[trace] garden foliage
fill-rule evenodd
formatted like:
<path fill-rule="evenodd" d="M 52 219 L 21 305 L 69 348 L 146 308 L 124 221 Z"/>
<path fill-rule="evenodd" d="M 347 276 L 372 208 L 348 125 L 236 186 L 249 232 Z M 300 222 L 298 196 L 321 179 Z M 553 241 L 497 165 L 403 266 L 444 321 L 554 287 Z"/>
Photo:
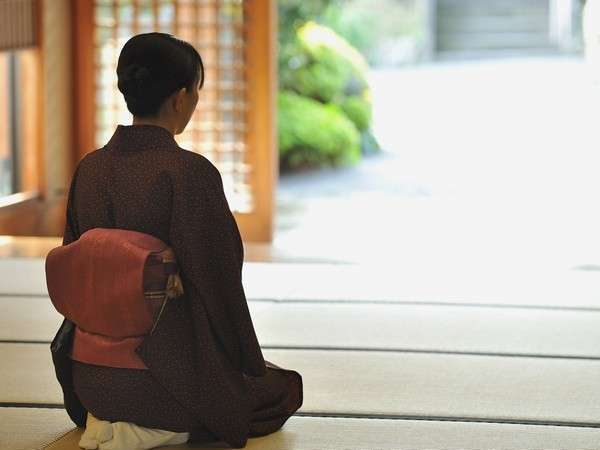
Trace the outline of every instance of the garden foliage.
<path fill-rule="evenodd" d="M 366 138 L 360 134 L 369 133 L 372 113 L 369 88 L 366 77 L 368 66 L 363 56 L 343 38 L 331 29 L 312 21 L 302 22 L 280 49 L 279 73 L 280 92 L 278 98 L 279 115 L 278 119 L 280 156 L 284 167 L 294 168 L 299 166 L 329 164 L 354 164 L 360 159 L 361 144 Z"/>

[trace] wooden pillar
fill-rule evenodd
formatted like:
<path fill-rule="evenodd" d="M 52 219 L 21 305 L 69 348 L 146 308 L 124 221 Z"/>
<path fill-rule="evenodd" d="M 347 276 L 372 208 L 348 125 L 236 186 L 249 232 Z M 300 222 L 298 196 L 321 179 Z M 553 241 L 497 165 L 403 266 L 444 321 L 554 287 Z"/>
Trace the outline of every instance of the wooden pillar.
<path fill-rule="evenodd" d="M 72 89 L 71 42 L 71 17 L 70 2 L 66 0 L 44 0 L 42 10 L 42 67 L 43 91 L 42 96 L 44 105 L 43 112 L 44 133 L 42 146 L 44 150 L 45 188 L 44 196 L 48 199 L 63 195 L 68 188 L 71 172 L 71 166 L 70 162 L 73 145 L 72 138 L 73 118 L 71 104 Z"/>
<path fill-rule="evenodd" d="M 93 0 L 77 0 L 71 2 L 73 23 L 72 29 L 73 55 L 74 80 L 72 93 L 73 109 L 75 117 L 73 131 L 74 153 L 72 157 L 73 165 L 86 154 L 95 149 L 95 96 L 94 47 L 93 41 L 94 33 Z"/>
<path fill-rule="evenodd" d="M 276 190 L 278 175 L 277 122 L 276 98 L 277 92 L 277 17 L 276 0 L 246 0 L 246 33 L 247 97 L 248 105 L 247 128 L 248 126 L 247 141 L 250 151 L 248 162 L 251 168 L 250 183 L 254 191 L 252 213 L 248 214 L 235 213 L 243 239 L 253 241 L 272 242 L 273 236 Z"/>

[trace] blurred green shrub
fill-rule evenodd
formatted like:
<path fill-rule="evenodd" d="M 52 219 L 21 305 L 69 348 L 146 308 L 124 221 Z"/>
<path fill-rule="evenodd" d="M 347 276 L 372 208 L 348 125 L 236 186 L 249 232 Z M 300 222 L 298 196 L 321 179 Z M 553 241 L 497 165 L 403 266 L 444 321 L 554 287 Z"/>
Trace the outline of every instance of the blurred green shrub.
<path fill-rule="evenodd" d="M 283 89 L 291 90 L 326 103 L 330 102 L 341 103 L 345 95 L 358 95 L 368 88 L 366 77 L 368 66 L 362 55 L 343 38 L 329 28 L 310 21 L 298 28 L 293 44 L 288 47 L 289 56 L 287 62 L 280 74 L 280 84 Z"/>
<path fill-rule="evenodd" d="M 360 158 L 360 145 L 361 137 L 352 121 L 346 117 L 341 108 L 334 104 L 324 104 L 316 100 L 308 98 L 291 91 L 280 91 L 278 97 L 278 136 L 280 156 L 280 160 L 284 169 L 288 169 L 325 164 L 334 165 L 355 164 Z"/>
<path fill-rule="evenodd" d="M 372 116 L 372 105 L 369 96 L 369 91 L 365 90 L 361 96 L 349 96 L 344 98 L 340 104 L 341 108 L 346 115 L 354 124 L 359 131 L 362 132 L 366 130 L 370 127 Z"/>
<path fill-rule="evenodd" d="M 362 153 L 371 153 L 380 150 L 370 130 L 372 107 L 367 79 L 368 65 L 362 54 L 342 36 L 329 27 L 315 22 L 325 9 L 341 3 L 337 0 L 280 0 L 278 4 L 280 21 L 278 62 L 279 72 L 278 125 L 281 169 L 330 164 L 350 164 L 359 162 Z"/>

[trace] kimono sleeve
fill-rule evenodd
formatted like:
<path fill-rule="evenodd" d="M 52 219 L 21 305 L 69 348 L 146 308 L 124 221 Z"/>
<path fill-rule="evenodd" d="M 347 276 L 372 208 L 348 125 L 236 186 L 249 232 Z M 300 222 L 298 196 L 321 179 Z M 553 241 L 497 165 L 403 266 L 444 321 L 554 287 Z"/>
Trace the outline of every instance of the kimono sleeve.
<path fill-rule="evenodd" d="M 63 393 L 63 400 L 66 411 L 73 422 L 79 427 L 85 427 L 87 415 L 86 411 L 75 392 L 72 377 L 72 362 L 69 356 L 75 326 L 73 322 L 64 317 L 63 321 L 51 343 L 50 350 L 56 378 L 60 385 Z M 67 245 L 76 240 L 79 234 L 74 207 L 74 202 L 75 186 L 79 167 L 79 163 L 74 172 L 71 182 L 67 199 L 66 220 L 62 245 Z"/>
<path fill-rule="evenodd" d="M 65 228 L 64 229 L 62 245 L 67 245 L 78 239 L 79 233 L 76 218 L 74 202 L 75 188 L 80 164 L 78 163 L 75 169 L 70 185 L 67 199 L 66 216 Z"/>
<path fill-rule="evenodd" d="M 222 347 L 234 368 L 249 375 L 262 377 L 266 372 L 265 363 L 249 312 L 242 281 L 243 249 L 236 221 L 230 209 L 225 195 L 221 175 L 212 163 L 193 158 L 174 182 L 170 236 L 171 245 L 177 258 L 183 283 L 191 303 L 191 311 L 194 327 L 207 326 L 196 318 L 204 316 L 193 312 L 200 308 L 205 308 L 213 335 Z"/>

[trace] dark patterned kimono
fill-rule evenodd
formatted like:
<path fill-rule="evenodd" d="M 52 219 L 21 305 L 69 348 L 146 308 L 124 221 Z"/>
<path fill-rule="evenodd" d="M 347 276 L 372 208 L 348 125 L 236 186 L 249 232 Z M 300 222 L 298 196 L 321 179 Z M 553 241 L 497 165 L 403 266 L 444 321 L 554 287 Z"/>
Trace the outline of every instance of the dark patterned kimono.
<path fill-rule="evenodd" d="M 175 252 L 185 295 L 167 303 L 155 330 L 136 350 L 149 370 L 104 367 L 72 361 L 54 350 L 60 345 L 67 349 L 73 334 L 66 319 L 52 344 L 55 370 L 63 391 L 66 410 L 77 425 L 84 426 L 87 411 L 102 420 L 132 422 L 142 426 L 191 433 L 190 443 L 224 442 L 235 448 L 245 447 L 248 437 L 262 436 L 277 431 L 302 404 L 303 395 L 301 374 L 264 360 L 251 319 L 242 283 L 243 247 L 236 221 L 228 205 L 219 171 L 206 157 L 180 148 L 168 130 L 154 125 L 119 125 L 105 147 L 89 152 L 76 166 L 69 192 L 63 245 L 71 243 L 87 230 L 98 227 L 129 229 L 151 234 L 171 246 Z"/>

